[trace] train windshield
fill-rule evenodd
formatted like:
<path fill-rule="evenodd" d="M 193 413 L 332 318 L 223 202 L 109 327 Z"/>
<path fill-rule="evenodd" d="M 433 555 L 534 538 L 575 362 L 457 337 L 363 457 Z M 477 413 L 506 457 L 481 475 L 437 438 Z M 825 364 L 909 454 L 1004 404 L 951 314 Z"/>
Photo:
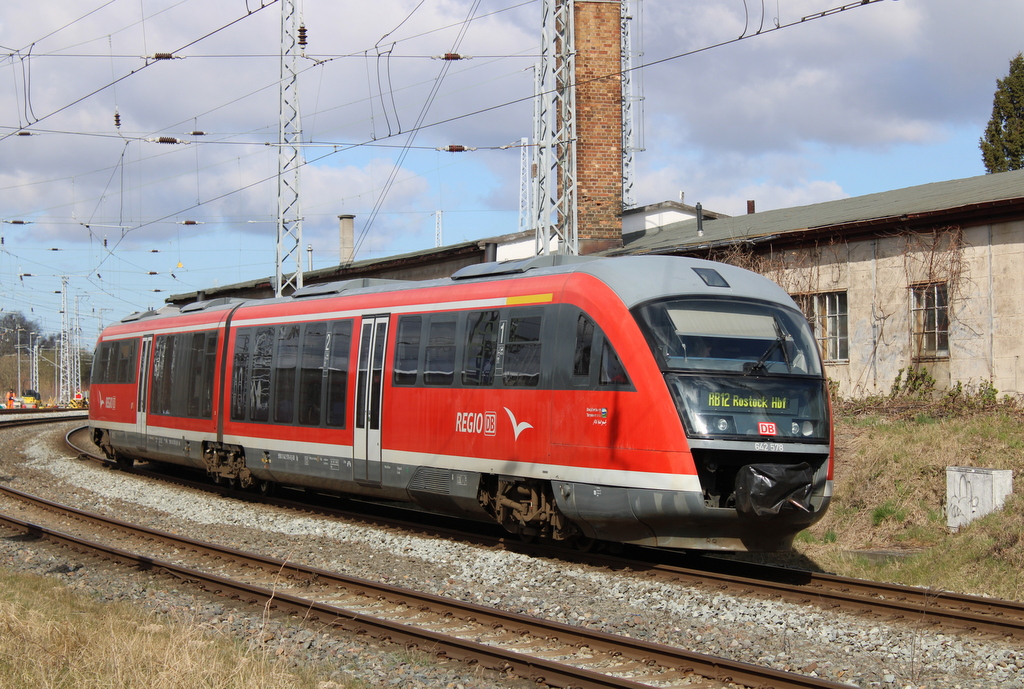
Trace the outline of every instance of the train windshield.
<path fill-rule="evenodd" d="M 717 372 L 757 376 L 791 375 L 821 377 L 822 371 L 815 339 L 805 318 L 797 311 L 769 303 L 699 298 L 679 298 L 645 305 L 639 309 L 638 319 L 648 338 L 663 370 Z"/>
<path fill-rule="evenodd" d="M 705 298 L 679 298 L 649 304 L 638 310 L 638 319 L 660 363 L 688 435 L 693 438 L 747 440 L 771 444 L 785 442 L 828 443 L 829 435 L 827 393 L 816 343 L 807 321 L 798 311 L 769 303 Z"/>

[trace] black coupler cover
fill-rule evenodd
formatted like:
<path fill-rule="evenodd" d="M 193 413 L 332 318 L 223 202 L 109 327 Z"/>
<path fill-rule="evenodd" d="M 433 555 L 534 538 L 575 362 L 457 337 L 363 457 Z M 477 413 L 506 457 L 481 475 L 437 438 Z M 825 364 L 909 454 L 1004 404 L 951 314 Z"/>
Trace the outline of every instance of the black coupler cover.
<path fill-rule="evenodd" d="M 737 473 L 735 485 L 736 507 L 740 515 L 757 518 L 767 518 L 793 511 L 812 512 L 809 500 L 813 485 L 813 471 L 810 465 L 806 462 L 794 465 L 774 464 L 752 464 L 741 467 Z"/>

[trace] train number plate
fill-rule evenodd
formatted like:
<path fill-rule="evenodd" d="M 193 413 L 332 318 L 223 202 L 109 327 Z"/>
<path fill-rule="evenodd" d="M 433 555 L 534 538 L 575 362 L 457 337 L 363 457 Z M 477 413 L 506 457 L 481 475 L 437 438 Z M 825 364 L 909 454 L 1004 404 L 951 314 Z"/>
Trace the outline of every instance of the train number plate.
<path fill-rule="evenodd" d="M 760 442 L 755 442 L 754 447 L 755 451 L 770 452 L 782 452 L 784 448 L 782 444 L 778 443 Z"/>

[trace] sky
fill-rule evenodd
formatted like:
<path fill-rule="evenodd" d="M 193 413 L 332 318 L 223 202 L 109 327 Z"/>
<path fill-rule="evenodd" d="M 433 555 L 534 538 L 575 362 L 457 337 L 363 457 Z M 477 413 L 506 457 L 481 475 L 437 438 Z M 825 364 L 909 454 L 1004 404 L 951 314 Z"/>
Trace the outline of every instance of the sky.
<path fill-rule="evenodd" d="M 90 347 L 101 327 L 132 312 L 160 306 L 171 295 L 275 274 L 281 3 L 274 0 L 4 0 L 0 12 L 0 310 L 22 312 L 48 333 L 60 332 L 62 296 L 79 321 L 83 346 Z M 881 0 L 867 5 L 839 0 L 630 0 L 637 91 L 636 203 L 678 200 L 730 215 L 745 213 L 748 198 L 763 211 L 984 174 L 978 142 L 991 113 L 993 92 L 1023 44 L 1024 3 L 1008 0 Z M 541 0 L 377 0 L 373 3 L 295 0 L 309 41 L 297 64 L 304 165 L 299 173 L 304 245 L 311 245 L 313 270 L 339 263 L 338 214 L 355 214 L 357 261 L 434 247 L 438 210 L 445 245 L 518 231 L 520 139 L 531 136 L 533 72 L 540 51 Z M 459 154 L 436 150 L 452 143 L 474 149 Z M 470 59 L 441 61 L 444 53 L 458 53 Z"/>

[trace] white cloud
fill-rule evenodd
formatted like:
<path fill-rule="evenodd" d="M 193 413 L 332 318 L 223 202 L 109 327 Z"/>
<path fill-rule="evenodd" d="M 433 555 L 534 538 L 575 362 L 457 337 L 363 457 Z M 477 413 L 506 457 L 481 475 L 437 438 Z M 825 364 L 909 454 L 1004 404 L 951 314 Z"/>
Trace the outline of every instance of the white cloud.
<path fill-rule="evenodd" d="M 124 302 L 217 280 L 223 283 L 270 274 L 276 201 L 279 5 L 242 17 L 255 3 L 184 0 L 122 0 L 86 7 L 78 0 L 35 2 L 12 0 L 1 4 L 0 138 L 29 125 L 39 136 L 0 139 L 0 219 L 32 218 L 33 226 L 5 226 L 0 285 L 14 284 L 19 270 L 49 274 L 103 272 L 102 286 Z M 745 199 L 755 198 L 759 210 L 839 198 L 847 194 L 934 181 L 933 174 L 957 175 L 956 165 L 927 165 L 931 159 L 978 161 L 973 129 L 980 135 L 991 109 L 992 92 L 1019 50 L 1024 4 L 995 0 L 906 0 L 880 2 L 776 31 L 769 29 L 844 4 L 838 0 L 782 0 L 774 3 L 706 0 L 699 2 L 645 2 L 633 44 L 649 63 L 761 31 L 765 34 L 649 67 L 635 76 L 644 86 L 644 151 L 636 155 L 640 203 L 679 198 L 730 214 L 745 213 Z M 359 230 L 374 206 L 439 75 L 446 73 L 422 121 L 433 125 L 418 133 L 363 247 L 375 255 L 432 246 L 434 210 L 445 211 L 445 235 L 453 241 L 514 230 L 519 188 L 518 152 L 488 150 L 532 133 L 532 65 L 540 40 L 540 3 L 519 7 L 483 6 L 456 48 L 469 0 L 422 3 L 410 0 L 351 3 L 306 0 L 302 12 L 310 41 L 299 81 L 304 139 L 318 144 L 303 151 L 310 164 L 301 172 L 305 238 L 325 257 L 336 245 L 337 213 L 354 212 Z M 90 234 L 80 223 L 132 227 L 112 257 L 101 251 L 100 229 Z M 149 272 L 167 273 L 167 251 L 179 252 L 186 269 L 158 288 Z M 156 136 L 186 137 L 195 128 L 209 133 L 184 147 L 142 142 Z M 482 149 L 476 153 L 448 154 L 432 150 L 452 142 Z M 431 58 L 454 49 L 474 59 L 447 63 Z M 185 59 L 147 63 L 145 56 L 172 50 Z M 977 174 L 977 166 L 964 162 L 962 177 Z M 186 218 L 206 223 L 191 227 L 174 224 Z M 121 131 L 113 127 L 115 107 L 121 115 Z M 105 233 L 120 240 L 120 229 L 110 226 Z M 348 145 L 376 140 L 374 148 Z"/>

